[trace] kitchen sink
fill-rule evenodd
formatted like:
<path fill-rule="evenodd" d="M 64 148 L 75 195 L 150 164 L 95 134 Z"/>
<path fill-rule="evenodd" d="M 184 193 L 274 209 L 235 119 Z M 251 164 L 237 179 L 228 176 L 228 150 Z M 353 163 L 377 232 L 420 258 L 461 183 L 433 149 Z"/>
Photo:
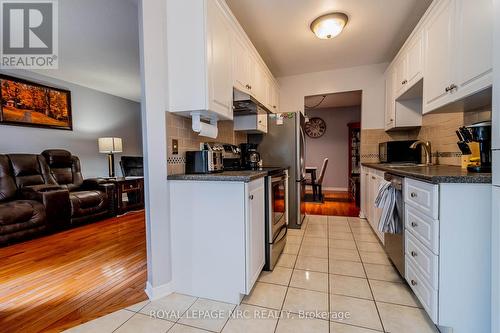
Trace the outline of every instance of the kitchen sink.
<path fill-rule="evenodd" d="M 433 165 L 422 164 L 408 163 L 402 163 L 400 164 L 384 164 L 385 167 L 392 168 L 407 168 L 416 167 L 420 167 L 435 166 Z"/>

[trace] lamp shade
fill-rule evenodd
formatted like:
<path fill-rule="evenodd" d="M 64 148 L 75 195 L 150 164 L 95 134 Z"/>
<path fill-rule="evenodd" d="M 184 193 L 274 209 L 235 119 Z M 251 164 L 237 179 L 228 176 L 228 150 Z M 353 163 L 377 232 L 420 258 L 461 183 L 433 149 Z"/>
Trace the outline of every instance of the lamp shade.
<path fill-rule="evenodd" d="M 106 137 L 104 138 L 99 138 L 98 140 L 99 152 L 102 153 L 119 153 L 123 151 L 122 146 L 122 138 Z"/>

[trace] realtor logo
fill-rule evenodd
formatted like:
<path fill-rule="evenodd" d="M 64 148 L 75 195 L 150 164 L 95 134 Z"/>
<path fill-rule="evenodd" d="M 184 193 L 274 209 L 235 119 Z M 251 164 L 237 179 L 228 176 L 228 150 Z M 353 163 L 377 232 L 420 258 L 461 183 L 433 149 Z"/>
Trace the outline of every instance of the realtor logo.
<path fill-rule="evenodd" d="M 28 1 L 10 0 L 0 0 L 0 16 L 2 20 L 0 38 L 1 36 L 1 57 L 0 68 L 7 69 L 58 69 L 58 49 L 57 0 L 32 0 Z"/>

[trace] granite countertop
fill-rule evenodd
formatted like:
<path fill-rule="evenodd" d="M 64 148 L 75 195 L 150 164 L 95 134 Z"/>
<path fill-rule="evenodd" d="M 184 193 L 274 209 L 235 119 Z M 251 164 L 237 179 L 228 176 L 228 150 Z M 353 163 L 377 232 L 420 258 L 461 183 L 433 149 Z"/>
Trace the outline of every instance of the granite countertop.
<path fill-rule="evenodd" d="M 267 176 L 272 173 L 287 169 L 286 167 L 271 167 L 267 168 L 262 168 L 255 170 L 249 170 L 227 171 L 217 173 L 203 174 L 181 174 L 169 175 L 167 179 L 170 180 L 195 181 L 221 181 L 244 182 L 249 182 L 253 180 Z"/>
<path fill-rule="evenodd" d="M 459 166 L 442 165 L 422 166 L 400 166 L 388 164 L 374 163 L 362 163 L 363 166 L 381 170 L 392 174 L 424 181 L 435 184 L 444 183 L 485 183 L 487 184 L 492 182 L 492 177 L 491 173 L 481 173 L 469 172 Z"/>

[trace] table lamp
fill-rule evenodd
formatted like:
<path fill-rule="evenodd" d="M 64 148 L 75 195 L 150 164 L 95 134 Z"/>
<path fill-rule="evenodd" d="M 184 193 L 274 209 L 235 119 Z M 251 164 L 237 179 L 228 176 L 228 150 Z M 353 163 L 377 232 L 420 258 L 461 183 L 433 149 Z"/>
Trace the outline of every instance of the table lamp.
<path fill-rule="evenodd" d="M 99 152 L 108 154 L 108 159 L 109 177 L 111 178 L 115 177 L 114 153 L 118 153 L 122 152 L 122 139 L 114 137 L 107 137 L 103 138 L 99 138 L 98 140 Z"/>

